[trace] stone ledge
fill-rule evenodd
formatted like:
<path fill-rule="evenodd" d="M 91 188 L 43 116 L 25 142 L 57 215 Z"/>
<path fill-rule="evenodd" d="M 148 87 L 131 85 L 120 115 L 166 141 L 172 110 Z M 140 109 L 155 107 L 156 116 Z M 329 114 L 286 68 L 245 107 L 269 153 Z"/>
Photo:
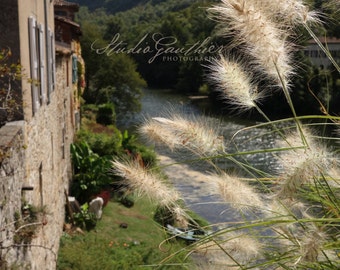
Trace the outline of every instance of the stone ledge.
<path fill-rule="evenodd" d="M 16 137 L 22 130 L 24 126 L 24 121 L 14 121 L 16 122 L 11 122 L 0 128 L 0 149 L 5 150 L 9 148 L 12 144 Z"/>

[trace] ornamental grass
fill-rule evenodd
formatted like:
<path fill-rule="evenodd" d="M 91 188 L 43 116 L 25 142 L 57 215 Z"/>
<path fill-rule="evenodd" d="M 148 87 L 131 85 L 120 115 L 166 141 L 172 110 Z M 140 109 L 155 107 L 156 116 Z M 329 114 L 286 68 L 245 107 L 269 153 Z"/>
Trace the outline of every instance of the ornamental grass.
<path fill-rule="evenodd" d="M 225 47 L 225 53 L 210 63 L 207 78 L 216 85 L 222 98 L 239 110 L 252 109 L 258 110 L 264 117 L 264 122 L 238 131 L 229 139 L 221 134 L 218 126 L 213 126 L 203 119 L 187 119 L 175 113 L 146 120 L 140 128 L 141 136 L 155 143 L 173 150 L 186 148 L 200 157 L 201 161 L 210 163 L 211 172 L 206 180 L 225 202 L 241 215 L 243 219 L 223 224 L 215 224 L 213 233 L 190 245 L 181 251 L 188 254 L 198 253 L 208 257 L 203 269 L 340 269 L 340 200 L 339 153 L 335 148 L 339 141 L 339 125 L 340 117 L 331 115 L 324 105 L 320 115 L 309 115 L 297 116 L 291 97 L 292 86 L 292 75 L 298 73 L 299 63 L 294 62 L 294 50 L 298 46 L 294 44 L 303 27 L 330 59 L 336 70 L 340 72 L 339 66 L 313 31 L 313 26 L 321 23 L 324 15 L 311 9 L 305 1 L 269 1 L 223 0 L 208 9 L 212 18 L 217 21 L 219 32 L 229 42 Z M 265 98 L 268 90 L 278 89 L 274 93 L 283 92 L 293 117 L 273 121 L 259 109 L 258 103 Z M 242 151 L 237 139 L 244 131 L 259 127 L 265 128 L 279 138 L 275 146 L 247 151 Z M 136 180 L 139 184 L 131 184 L 140 192 L 145 193 L 171 208 L 179 198 L 172 191 L 164 191 L 168 186 L 157 187 L 156 180 L 149 184 L 143 180 L 146 174 L 133 167 Z M 269 152 L 279 165 L 276 172 L 257 169 L 242 157 Z M 239 169 L 235 172 L 231 173 L 218 166 L 217 159 L 226 159 Z M 334 130 L 332 137 L 322 132 L 326 125 Z M 112 166 L 121 171 L 126 170 L 115 162 Z M 339 6 L 338 1 L 330 1 L 328 6 Z M 255 74 L 263 76 L 260 82 Z M 334 147 L 328 146 L 331 138 Z M 150 190 L 146 192 L 146 185 L 150 185 Z M 166 259 L 158 264 L 166 264 Z M 236 47 L 238 54 L 233 56 Z M 130 178 L 126 172 L 123 177 Z"/>

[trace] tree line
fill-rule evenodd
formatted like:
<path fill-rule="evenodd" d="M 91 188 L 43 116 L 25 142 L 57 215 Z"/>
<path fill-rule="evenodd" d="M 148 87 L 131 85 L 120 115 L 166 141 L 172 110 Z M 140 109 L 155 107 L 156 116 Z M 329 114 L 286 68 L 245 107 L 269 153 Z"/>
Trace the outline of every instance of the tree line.
<path fill-rule="evenodd" d="M 87 85 L 84 97 L 87 103 L 104 103 L 111 102 L 115 104 L 117 113 L 138 112 L 140 105 L 141 89 L 147 86 L 153 88 L 170 88 L 185 94 L 191 94 L 204 93 L 210 96 L 214 107 L 218 110 L 227 106 L 219 100 L 209 79 L 206 67 L 213 58 L 224 52 L 222 45 L 228 42 L 227 37 L 223 38 L 215 34 L 219 31 L 214 22 L 207 13 L 207 9 L 210 5 L 220 1 L 180 1 L 176 0 L 160 1 L 125 1 L 127 10 L 121 12 L 112 5 L 104 5 L 92 6 L 84 0 L 79 2 L 89 6 L 81 6 L 77 19 L 81 25 L 83 33 L 81 41 L 82 45 L 82 51 L 86 64 L 86 71 Z M 313 67 L 302 51 L 297 51 L 294 56 L 301 64 L 292 82 L 292 99 L 297 105 L 298 113 L 320 113 L 320 108 L 318 100 L 327 101 L 332 112 L 336 111 L 339 105 L 340 79 L 339 74 L 331 69 L 321 69 L 317 67 Z M 287 113 L 281 98 L 274 95 L 260 106 L 274 114 L 281 116 Z M 334 23 L 326 27 L 318 26 L 317 33 L 323 35 L 335 36 L 339 35 L 339 25 Z M 317 1 L 309 1 L 317 8 L 335 18 L 339 15 L 337 10 L 332 9 L 325 3 Z M 301 45 L 307 41 L 301 38 Z"/>

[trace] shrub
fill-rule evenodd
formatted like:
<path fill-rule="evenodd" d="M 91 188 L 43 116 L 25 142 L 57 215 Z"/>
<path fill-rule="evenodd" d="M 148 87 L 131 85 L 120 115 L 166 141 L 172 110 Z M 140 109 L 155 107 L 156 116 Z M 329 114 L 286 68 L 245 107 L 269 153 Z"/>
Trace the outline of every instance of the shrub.
<path fill-rule="evenodd" d="M 103 132 L 94 132 L 90 130 L 87 130 L 83 128 L 77 133 L 77 141 L 80 142 L 84 141 L 88 144 L 92 151 L 96 153 L 101 156 L 110 155 L 115 155 L 120 153 L 122 149 L 122 135 L 120 131 L 114 126 L 109 126 L 105 127 L 99 127 Z"/>
<path fill-rule="evenodd" d="M 75 225 L 83 229 L 89 230 L 93 229 L 96 225 L 97 221 L 97 219 L 94 213 L 88 211 L 89 205 L 88 207 L 88 203 L 85 203 L 81 206 L 80 211 L 81 212 L 74 213 L 73 218 L 74 216 Z"/>
<path fill-rule="evenodd" d="M 116 116 L 114 104 L 110 103 L 105 103 L 107 104 L 102 104 L 98 106 L 98 110 L 96 118 L 97 123 L 105 125 L 110 125 L 115 124 L 116 120 Z"/>
<path fill-rule="evenodd" d="M 98 110 L 98 106 L 94 104 L 86 104 L 81 106 L 81 111 L 82 117 L 87 119 L 90 120 L 95 121 Z"/>
<path fill-rule="evenodd" d="M 142 162 L 144 166 L 151 167 L 156 165 L 156 154 L 151 148 L 141 144 L 137 140 L 136 136 L 132 135 L 129 134 L 127 130 L 125 130 L 123 134 L 122 145 L 123 148 L 130 156 L 131 157 L 136 159 L 141 158 L 140 162 Z"/>
<path fill-rule="evenodd" d="M 96 194 L 100 192 L 103 186 L 107 186 L 112 182 L 112 178 L 110 177 L 108 173 L 110 166 L 110 159 L 107 157 L 101 157 L 97 154 L 93 152 L 87 143 L 83 142 L 78 144 L 71 144 L 71 154 L 74 170 L 73 183 L 72 181 L 71 191 L 72 195 L 76 197 L 81 203 L 87 202 L 91 196 Z"/>
<path fill-rule="evenodd" d="M 121 204 L 128 208 L 133 207 L 133 206 L 135 202 L 134 197 L 131 195 L 123 195 L 119 200 Z"/>
<path fill-rule="evenodd" d="M 158 206 L 155 212 L 154 216 L 154 220 L 160 224 L 165 227 L 169 224 L 170 225 L 174 225 L 175 223 L 175 216 L 174 216 L 172 211 L 171 211 L 166 207 L 162 206 Z"/>

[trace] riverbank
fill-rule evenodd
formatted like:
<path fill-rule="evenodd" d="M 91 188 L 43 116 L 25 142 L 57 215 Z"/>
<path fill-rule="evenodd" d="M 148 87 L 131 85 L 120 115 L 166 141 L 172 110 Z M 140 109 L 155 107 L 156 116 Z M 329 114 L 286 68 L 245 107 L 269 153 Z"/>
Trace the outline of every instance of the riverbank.
<path fill-rule="evenodd" d="M 170 236 L 162 226 L 156 222 L 155 215 L 158 205 L 153 203 L 147 198 L 134 198 L 130 193 L 128 196 L 130 204 L 126 204 L 117 190 L 111 190 L 112 197 L 103 211 L 102 217 L 91 231 L 82 230 L 76 226 L 85 227 L 90 222 L 94 221 L 88 213 L 86 207 L 77 218 L 76 224 L 73 228 L 70 224 L 66 224 L 64 233 L 60 241 L 57 268 L 61 270 L 76 269 L 83 270 L 91 269 L 125 270 L 146 268 L 151 269 L 173 254 L 186 247 L 186 243 L 179 241 L 166 241 Z M 116 179 L 107 173 L 111 165 L 110 161 L 119 155 L 124 155 L 132 149 L 141 155 L 146 154 L 145 160 L 152 163 L 154 155 L 153 151 L 145 149 L 134 141 L 127 132 L 122 133 L 113 125 L 107 126 L 97 122 L 99 108 L 94 105 L 83 108 L 82 128 L 77 135 L 77 144 L 72 147 L 72 153 L 77 171 L 71 190 L 78 201 L 86 202 L 95 193 L 99 186 L 104 187 Z M 162 269 L 171 268 L 166 264 L 175 264 L 177 269 L 187 269 L 186 265 L 191 261 L 185 258 L 185 253 L 174 257 L 162 264 Z"/>
<path fill-rule="evenodd" d="M 88 232 L 79 232 L 67 233 L 66 231 L 60 241 L 60 246 L 57 269 L 61 270 L 82 269 L 80 270 L 93 269 L 124 270 L 139 269 L 151 269 L 164 259 L 180 250 L 187 245 L 183 242 L 174 240 L 170 241 L 163 241 L 169 237 L 161 226 L 152 219 L 157 207 L 152 204 L 146 199 L 138 199 L 132 208 L 128 208 L 119 203 L 111 200 L 104 209 L 102 218 L 94 229 Z M 180 256 L 176 256 L 171 260 L 167 261 L 161 269 L 188 269 L 188 265 L 191 261 L 185 259 L 184 254 Z M 166 265 L 168 264 L 176 264 L 176 268 Z"/>

